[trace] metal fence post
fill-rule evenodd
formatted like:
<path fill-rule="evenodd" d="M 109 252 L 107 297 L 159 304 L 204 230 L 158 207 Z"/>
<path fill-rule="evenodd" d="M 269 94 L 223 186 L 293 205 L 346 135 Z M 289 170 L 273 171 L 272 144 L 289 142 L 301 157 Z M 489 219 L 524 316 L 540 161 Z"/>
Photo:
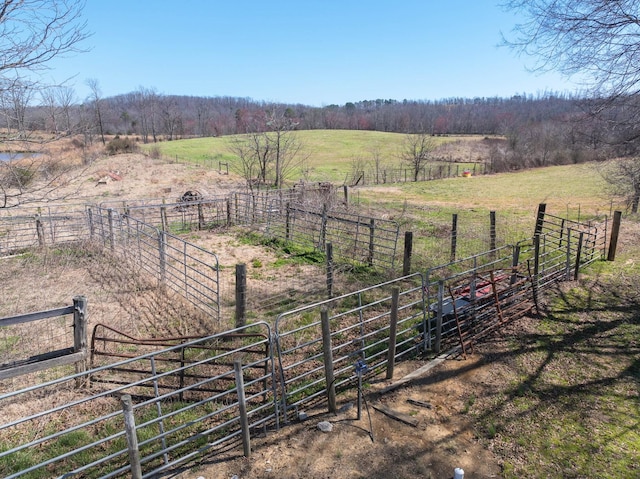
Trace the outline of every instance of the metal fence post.
<path fill-rule="evenodd" d="M 546 204 L 544 203 L 540 203 L 538 207 L 536 223 L 535 227 L 534 236 L 538 234 L 541 234 L 543 227 L 546 208 Z"/>
<path fill-rule="evenodd" d="M 235 297 L 235 313 L 236 327 L 241 327 L 245 325 L 246 319 L 246 304 L 247 300 L 246 295 L 247 280 L 246 273 L 246 264 L 241 263 L 236 265 L 236 274 Z"/>
<path fill-rule="evenodd" d="M 92 241 L 94 237 L 94 230 L 93 211 L 91 207 L 87 208 L 87 215 L 89 227 L 89 239 Z"/>
<path fill-rule="evenodd" d="M 241 360 L 234 360 L 234 370 L 236 383 L 240 420 L 242 435 L 243 448 L 245 457 L 250 457 L 251 453 L 250 434 L 247 410 L 243 377 Z"/>
<path fill-rule="evenodd" d="M 323 350 L 324 366 L 326 379 L 327 389 L 328 409 L 330 413 L 335 413 L 337 409 L 336 404 L 335 381 L 333 367 L 333 358 L 331 337 L 330 324 L 328 310 L 324 309 L 321 312 L 321 324 L 322 330 Z"/>
<path fill-rule="evenodd" d="M 74 352 L 80 352 L 87 353 L 87 348 L 87 298 L 84 296 L 77 296 L 73 298 L 74 308 Z M 86 356 L 83 360 L 76 363 L 76 373 L 80 373 L 86 371 Z"/>
<path fill-rule="evenodd" d="M 457 232 L 458 214 L 453 213 L 452 217 L 451 238 L 451 243 L 450 260 L 451 262 L 455 261 L 456 256 L 457 242 Z"/>
<path fill-rule="evenodd" d="M 489 247 L 490 251 L 495 251 L 496 247 L 496 211 L 490 211 L 490 243 Z"/>
<path fill-rule="evenodd" d="M 405 232 L 404 243 L 403 270 L 403 276 L 406 276 L 410 274 L 411 266 L 412 247 L 413 239 L 413 234 L 410 230 Z"/>
<path fill-rule="evenodd" d="M 142 473 L 140 459 L 140 455 L 136 430 L 135 418 L 133 412 L 133 408 L 131 396 L 127 394 L 121 396 L 121 403 L 123 411 L 125 427 L 125 433 L 127 438 L 129 458 L 131 469 L 131 479 L 142 479 Z"/>
<path fill-rule="evenodd" d="M 374 257 L 375 241 L 375 219 L 371 217 L 369 228 L 369 242 L 368 265 L 373 266 Z"/>
<path fill-rule="evenodd" d="M 614 261 L 617 247 L 618 236 L 621 223 L 622 211 L 615 211 L 613 221 L 607 259 L 609 261 Z"/>
<path fill-rule="evenodd" d="M 290 224 L 291 209 L 290 204 L 288 201 L 286 204 L 285 225 L 285 241 L 289 241 L 290 239 L 290 229 L 291 223 Z"/>
<path fill-rule="evenodd" d="M 442 327 L 443 317 L 444 286 L 444 281 L 440 279 L 438 283 L 437 304 L 436 329 L 436 334 L 434 346 L 434 350 L 436 354 L 439 354 L 441 349 Z"/>
<path fill-rule="evenodd" d="M 394 374 L 397 333 L 399 298 L 399 287 L 395 286 L 392 290 L 392 298 L 390 315 L 389 338 L 389 345 L 387 357 L 387 362 L 386 379 L 392 379 Z"/>

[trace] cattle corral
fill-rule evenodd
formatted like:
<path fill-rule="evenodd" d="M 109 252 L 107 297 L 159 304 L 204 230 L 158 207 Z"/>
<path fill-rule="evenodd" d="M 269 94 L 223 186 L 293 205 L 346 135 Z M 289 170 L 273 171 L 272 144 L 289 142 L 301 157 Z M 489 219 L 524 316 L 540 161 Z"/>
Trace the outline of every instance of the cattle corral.
<path fill-rule="evenodd" d="M 552 261 L 560 261 L 561 263 L 561 269 L 560 267 L 561 273 L 559 273 L 565 275 L 568 273 L 573 271 L 573 267 L 575 266 L 575 262 L 570 260 L 574 259 L 573 258 L 570 253 L 566 253 L 571 249 L 566 247 L 562 249 L 563 254 L 567 257 L 568 261 L 564 261 L 565 257 L 563 255 L 562 261 L 558 260 L 557 258 Z M 388 312 L 383 314 L 388 314 L 389 306 L 389 304 L 387 304 L 377 313 L 373 315 L 376 316 L 380 314 L 384 311 Z M 495 269 L 493 267 L 483 271 L 478 270 L 478 273 L 481 273 L 487 275 L 487 273 L 490 277 L 492 271 Z M 507 266 L 508 268 L 512 266 L 510 263 L 513 256 L 512 252 L 510 255 L 506 255 L 509 257 L 509 261 L 507 261 Z M 473 282 L 473 278 L 475 273 L 470 275 L 468 271 L 467 270 L 468 277 L 468 281 Z M 601 245 L 598 249 L 599 252 L 603 253 L 604 251 L 604 246 L 606 245 Z M 433 300 L 427 300 L 427 304 L 429 305 L 433 304 Z M 362 300 L 358 300 L 354 302 L 356 303 L 354 304 L 362 304 Z M 377 301 L 380 301 L 378 299 L 374 299 L 372 303 L 373 304 L 375 305 Z M 425 279 L 421 280 L 420 284 L 425 284 Z M 313 327 L 317 327 L 318 323 L 316 321 L 315 323 L 310 323 L 316 325 Z M 553 267 L 557 267 L 558 265 L 554 263 L 556 265 Z M 384 301 L 388 301 L 388 299 L 384 299 Z M 454 315 L 458 312 L 454 311 Z M 441 311 L 444 308 L 440 307 Z M 347 332 L 342 332 L 342 334 L 346 333 Z M 540 248 L 540 245 L 538 245 L 538 248 Z M 362 293 L 363 294 L 366 296 L 366 294 Z M 495 305 L 492 306 L 495 308 Z M 437 312 L 437 307 L 436 310 Z"/>

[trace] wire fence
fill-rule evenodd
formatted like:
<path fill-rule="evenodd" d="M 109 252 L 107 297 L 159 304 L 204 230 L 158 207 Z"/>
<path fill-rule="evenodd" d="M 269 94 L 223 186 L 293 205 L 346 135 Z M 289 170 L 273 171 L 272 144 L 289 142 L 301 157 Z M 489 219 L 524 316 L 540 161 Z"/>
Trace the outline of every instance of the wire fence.
<path fill-rule="evenodd" d="M 145 339 L 133 337 L 103 325 L 95 329 L 92 341 L 93 368 L 85 374 L 72 375 L 59 380 L 0 395 L 3 420 L 0 429 L 3 444 L 0 454 L 0 474 L 14 479 L 43 471 L 45 475 L 90 474 L 95 477 L 119 477 L 132 472 L 125 438 L 124 409 L 115 398 L 128 393 L 134 400 L 132 410 L 142 477 L 151 477 L 208 452 L 223 454 L 218 446 L 243 443 L 245 455 L 249 455 L 251 436 L 279 427 L 308 408 L 336 410 L 336 398 L 341 392 L 355 389 L 362 378 L 383 374 L 393 380 L 395 361 L 412 356 L 430 359 L 457 351 L 464 353 L 478 341 L 525 314 L 536 312 L 541 295 L 556 282 L 574 277 L 596 258 L 603 258 L 607 243 L 604 227 L 586 224 L 554 226 L 555 218 L 539 214 L 537 225 L 541 230 L 532 239 L 510 247 L 502 247 L 435 268 L 280 313 L 273 326 L 262 322 L 195 340 L 184 338 Z M 580 226 L 583 239 L 573 241 L 571 231 Z M 56 407 L 39 399 L 56 394 Z M 76 383 L 90 382 L 91 388 L 75 388 Z M 51 425 L 44 432 L 38 424 Z M 602 245 L 590 250 L 590 244 Z"/>
<path fill-rule="evenodd" d="M 16 253 L 21 250 L 36 247 L 41 247 L 79 241 L 88 238 L 87 218 L 85 212 L 85 205 L 48 205 L 43 207 L 33 208 L 0 208 L 0 256 Z"/>

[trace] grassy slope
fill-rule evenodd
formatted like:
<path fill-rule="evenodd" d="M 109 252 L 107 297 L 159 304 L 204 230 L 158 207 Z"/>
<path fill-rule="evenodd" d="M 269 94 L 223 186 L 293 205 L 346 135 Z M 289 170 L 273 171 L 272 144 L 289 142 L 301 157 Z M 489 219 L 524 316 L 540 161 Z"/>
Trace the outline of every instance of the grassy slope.
<path fill-rule="evenodd" d="M 309 169 L 309 178 L 314 181 L 335 181 L 342 182 L 350 170 L 352 162 L 357 159 L 371 160 L 373 151 L 377 151 L 387 167 L 398 167 L 401 163 L 397 155 L 405 138 L 404 134 L 371 131 L 349 130 L 305 130 L 295 132 L 296 137 L 303 147 L 303 155 L 308 156 L 305 167 Z M 200 162 L 207 160 L 229 162 L 232 166 L 236 160 L 229 149 L 233 136 L 212 138 L 200 138 L 167 142 L 157 144 L 163 155 L 189 161 Z M 433 138 L 438 143 L 455 141 L 457 137 Z"/>

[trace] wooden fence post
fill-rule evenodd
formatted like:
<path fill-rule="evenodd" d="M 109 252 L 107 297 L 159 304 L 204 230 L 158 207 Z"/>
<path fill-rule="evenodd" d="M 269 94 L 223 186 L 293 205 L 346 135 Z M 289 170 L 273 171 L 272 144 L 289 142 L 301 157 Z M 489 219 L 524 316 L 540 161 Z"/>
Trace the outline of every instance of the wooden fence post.
<path fill-rule="evenodd" d="M 113 214 L 113 209 L 109 208 L 107 211 L 108 215 L 109 240 L 111 250 L 114 251 L 115 249 L 115 237 L 114 233 Z"/>
<path fill-rule="evenodd" d="M 89 225 L 89 239 L 92 241 L 94 237 L 95 231 L 94 227 L 95 229 L 93 218 L 93 211 L 91 207 L 87 208 L 87 216 Z"/>
<path fill-rule="evenodd" d="M 291 210 L 290 203 L 288 202 L 286 203 L 285 224 L 285 240 L 288 241 L 290 240 L 290 232 Z"/>
<path fill-rule="evenodd" d="M 160 209 L 161 221 L 161 227 L 162 231 L 167 231 L 168 223 L 167 221 L 166 206 L 162 205 Z"/>
<path fill-rule="evenodd" d="M 347 184 L 343 185 L 344 203 L 347 208 L 349 204 L 349 188 Z"/>
<path fill-rule="evenodd" d="M 127 394 L 120 397 L 124 417 L 125 429 L 128 446 L 129 459 L 131 468 L 131 479 L 142 479 L 142 473 L 140 459 L 140 455 L 136 430 L 135 418 L 133 412 L 133 408 L 131 396 Z"/>
<path fill-rule="evenodd" d="M 455 261 L 456 256 L 457 242 L 457 230 L 458 214 L 452 214 L 451 240 L 451 244 L 450 259 L 451 262 Z"/>
<path fill-rule="evenodd" d="M 36 214 L 35 217 L 35 222 L 37 235 L 38 239 L 38 243 L 40 247 L 44 247 L 45 245 L 45 239 L 44 230 L 40 214 Z"/>
<path fill-rule="evenodd" d="M 411 266 L 412 247 L 413 239 L 413 233 L 410 231 L 406 231 L 404 239 L 404 246 L 403 269 L 403 276 L 406 276 L 410 274 Z"/>
<path fill-rule="evenodd" d="M 397 333 L 398 314 L 399 302 L 399 287 L 395 286 L 392 290 L 392 298 L 390 315 L 389 338 L 389 344 L 387 358 L 387 362 L 386 379 L 392 379 L 394 374 Z"/>
<path fill-rule="evenodd" d="M 517 271 L 519 266 L 519 262 L 520 252 L 521 248 L 520 245 L 516 245 L 513 250 L 512 259 L 512 274 L 510 280 L 510 284 L 512 285 L 516 283 L 517 281 Z"/>
<path fill-rule="evenodd" d="M 621 226 L 622 211 L 615 211 L 613 221 L 610 239 L 607 260 L 610 261 L 614 261 L 616 252 L 620 226 Z"/>
<path fill-rule="evenodd" d="M 537 234 L 541 234 L 544 223 L 544 219 L 546 208 L 546 204 L 544 203 L 540 203 L 538 207 L 536 223 L 535 227 L 534 236 Z"/>
<path fill-rule="evenodd" d="M 323 204 L 321 220 L 319 243 L 319 247 L 321 251 L 325 251 L 326 241 L 327 218 L 327 203 Z"/>
<path fill-rule="evenodd" d="M 321 312 L 321 325 L 322 329 L 323 351 L 324 365 L 327 388 L 328 409 L 330 413 L 335 413 L 337 409 L 336 404 L 335 381 L 333 367 L 333 359 L 331 335 L 330 324 L 328 310 L 324 309 Z"/>
<path fill-rule="evenodd" d="M 76 373 L 86 372 L 87 366 L 86 357 L 87 347 L 87 298 L 84 296 L 77 296 L 73 298 L 74 308 L 74 353 L 81 352 L 85 353 L 85 357 L 83 360 L 76 363 Z"/>
<path fill-rule="evenodd" d="M 246 291 L 247 287 L 246 264 L 241 263 L 236 265 L 236 274 L 235 297 L 235 313 L 236 327 L 243 327 L 246 323 L 246 303 L 247 299 Z"/>
<path fill-rule="evenodd" d="M 575 265 L 574 280 L 578 280 L 579 276 L 579 272 L 581 259 L 582 250 L 584 237 L 584 232 L 580 232 L 578 240 L 578 242 L 575 261 Z"/>
<path fill-rule="evenodd" d="M 566 242 L 566 255 L 565 276 L 565 280 L 569 281 L 571 278 L 571 245 L 572 229 L 568 227 L 567 231 Z"/>
<path fill-rule="evenodd" d="M 242 435 L 243 449 L 245 457 L 250 457 L 251 453 L 250 434 L 244 386 L 244 381 L 241 361 L 235 359 L 234 364 L 234 369 L 236 384 L 238 400 L 240 420 Z"/>
<path fill-rule="evenodd" d="M 326 271 L 327 277 L 326 281 L 328 298 L 331 298 L 333 295 L 333 247 L 331 242 L 326 243 Z"/>
<path fill-rule="evenodd" d="M 203 207 L 202 203 L 198 203 L 197 207 L 198 211 L 198 230 L 202 230 L 205 229 L 205 221 Z"/>

